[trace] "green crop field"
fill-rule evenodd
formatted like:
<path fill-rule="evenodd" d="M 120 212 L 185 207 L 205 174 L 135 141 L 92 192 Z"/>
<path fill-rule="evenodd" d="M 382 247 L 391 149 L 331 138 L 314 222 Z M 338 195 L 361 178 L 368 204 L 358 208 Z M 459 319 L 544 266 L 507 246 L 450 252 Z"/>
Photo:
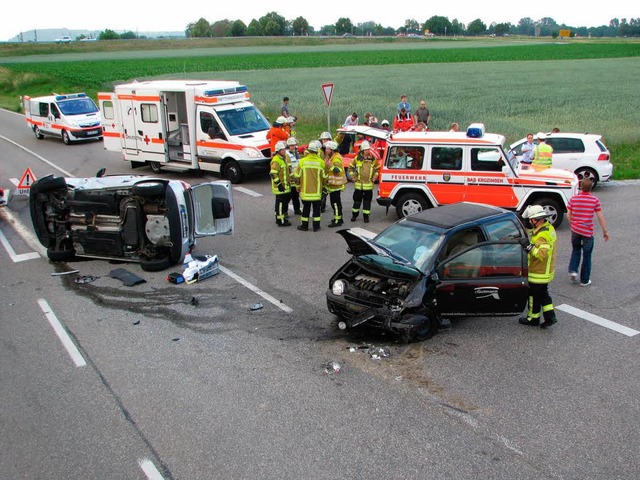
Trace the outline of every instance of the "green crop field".
<path fill-rule="evenodd" d="M 299 117 L 297 131 L 301 141 L 306 142 L 327 128 L 327 116 L 333 130 L 353 111 L 363 115 L 368 110 L 381 119 L 392 119 L 400 94 L 407 94 L 415 109 L 423 97 L 433 115 L 431 129 L 444 130 L 454 121 L 463 126 L 476 122 L 485 123 L 487 131 L 504 134 L 511 143 L 529 132 L 548 131 L 555 126 L 566 131 L 600 133 L 612 152 L 615 167 L 614 178 L 640 178 L 640 98 L 637 80 L 640 76 L 640 42 L 551 42 L 512 41 L 499 43 L 486 41 L 417 42 L 413 44 L 374 42 L 345 44 L 279 45 L 247 45 L 245 41 L 242 47 L 215 47 L 171 50 L 164 42 L 161 50 L 137 50 L 98 52 L 83 51 L 56 55 L 18 55 L 12 50 L 11 56 L 0 57 L 0 107 L 19 110 L 19 96 L 48 94 L 52 92 L 84 91 L 93 96 L 99 91 L 108 91 L 118 82 L 156 78 L 188 78 L 237 80 L 248 85 L 254 102 L 271 119 L 276 117 L 283 95 L 291 96 L 290 111 Z M 325 104 L 320 85 L 327 81 L 335 84 L 330 112 Z"/>

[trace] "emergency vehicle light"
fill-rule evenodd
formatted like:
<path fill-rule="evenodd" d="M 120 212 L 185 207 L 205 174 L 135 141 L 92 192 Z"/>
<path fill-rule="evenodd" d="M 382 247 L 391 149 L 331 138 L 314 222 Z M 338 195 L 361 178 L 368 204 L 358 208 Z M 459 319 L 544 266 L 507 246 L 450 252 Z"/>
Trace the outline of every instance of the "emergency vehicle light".
<path fill-rule="evenodd" d="M 485 128 L 484 124 L 480 123 L 476 123 L 469 125 L 469 126 L 467 130 L 467 136 L 471 138 L 482 138 L 485 132 Z"/>
<path fill-rule="evenodd" d="M 248 91 L 247 86 L 243 85 L 235 87 L 218 89 L 212 90 L 208 90 L 204 92 L 204 96 L 211 97 L 226 95 L 231 94 L 240 93 Z"/>
<path fill-rule="evenodd" d="M 55 98 L 57 101 L 75 98 L 82 98 L 86 97 L 86 93 L 79 93 L 75 94 L 57 95 Z"/>

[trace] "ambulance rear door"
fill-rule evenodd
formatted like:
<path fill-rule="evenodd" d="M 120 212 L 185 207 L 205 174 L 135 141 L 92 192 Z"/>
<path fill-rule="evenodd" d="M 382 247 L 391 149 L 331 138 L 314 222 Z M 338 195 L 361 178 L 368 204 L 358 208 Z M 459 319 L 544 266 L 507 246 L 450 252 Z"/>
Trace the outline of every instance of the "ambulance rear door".
<path fill-rule="evenodd" d="M 115 93 L 107 92 L 102 92 L 98 94 L 99 107 L 102 115 L 103 141 L 104 149 L 112 151 L 122 151 L 123 145 L 121 132 L 123 131 L 118 109 L 116 103 L 116 97 Z"/>
<path fill-rule="evenodd" d="M 119 114 L 122 122 L 124 155 L 127 160 L 154 162 L 165 162 L 164 136 L 163 131 L 162 117 L 163 110 L 159 94 L 155 92 L 141 91 L 134 91 L 130 94 L 118 94 L 118 104 L 120 108 Z"/>

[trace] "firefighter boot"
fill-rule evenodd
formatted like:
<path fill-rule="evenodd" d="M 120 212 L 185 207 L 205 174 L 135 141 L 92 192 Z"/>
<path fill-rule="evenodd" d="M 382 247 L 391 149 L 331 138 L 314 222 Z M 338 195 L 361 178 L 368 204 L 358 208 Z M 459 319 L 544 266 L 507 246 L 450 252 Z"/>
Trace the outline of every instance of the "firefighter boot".
<path fill-rule="evenodd" d="M 327 226 L 330 228 L 333 228 L 338 227 L 343 225 L 343 219 L 338 219 L 340 220 L 333 219 L 331 223 Z"/>
<path fill-rule="evenodd" d="M 302 222 L 297 228 L 297 230 L 304 231 L 308 231 L 308 221 L 304 222 Z"/>
<path fill-rule="evenodd" d="M 540 323 L 540 328 L 545 329 L 556 323 L 557 323 L 557 319 L 554 315 L 554 317 L 547 319 L 541 324 Z"/>
<path fill-rule="evenodd" d="M 364 223 L 369 223 L 369 214 L 363 214 L 363 217 Z"/>
<path fill-rule="evenodd" d="M 354 222 L 356 221 L 359 214 L 359 212 L 353 212 L 352 214 L 351 221 Z"/>
<path fill-rule="evenodd" d="M 313 224 L 313 231 L 316 232 L 321 229 L 320 225 L 320 221 L 315 221 L 314 219 Z"/>
<path fill-rule="evenodd" d="M 519 323 L 523 325 L 534 326 L 539 326 L 540 324 L 539 319 L 535 318 L 536 319 L 531 319 L 524 317 L 519 318 Z"/>

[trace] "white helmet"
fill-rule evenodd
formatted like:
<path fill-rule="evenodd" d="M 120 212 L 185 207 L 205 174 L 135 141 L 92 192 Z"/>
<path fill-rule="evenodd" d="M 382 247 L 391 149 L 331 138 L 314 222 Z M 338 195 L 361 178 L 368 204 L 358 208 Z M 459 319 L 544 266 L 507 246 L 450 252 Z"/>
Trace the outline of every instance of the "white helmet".
<path fill-rule="evenodd" d="M 383 119 L 381 123 L 381 126 L 388 126 L 390 125 L 388 120 L 387 119 Z"/>
<path fill-rule="evenodd" d="M 325 147 L 330 149 L 333 151 L 337 151 L 338 147 L 338 143 L 332 140 L 332 141 L 327 142 L 325 145 Z"/>
<path fill-rule="evenodd" d="M 297 145 L 298 143 L 296 138 L 294 137 L 289 137 L 286 142 L 289 146 L 293 145 Z"/>
<path fill-rule="evenodd" d="M 549 215 L 544 209 L 541 205 L 530 205 L 523 211 L 523 219 L 539 219 L 548 217 Z"/>
<path fill-rule="evenodd" d="M 332 140 L 332 137 L 330 133 L 326 131 L 321 133 L 320 138 L 322 140 Z"/>
<path fill-rule="evenodd" d="M 360 150 L 369 150 L 370 148 L 370 144 L 368 141 L 364 140 L 360 145 Z"/>
<path fill-rule="evenodd" d="M 322 145 L 321 145 L 320 141 L 316 140 L 314 140 L 310 142 L 308 146 L 308 150 L 312 152 L 316 152 L 317 153 L 320 149 Z"/>
<path fill-rule="evenodd" d="M 286 120 L 287 123 L 292 124 L 290 123 L 294 123 L 296 122 L 296 118 L 292 116 L 289 116 Z"/>
<path fill-rule="evenodd" d="M 542 132 L 538 132 L 536 136 L 538 140 L 546 140 L 546 134 Z"/>
<path fill-rule="evenodd" d="M 276 119 L 275 123 L 282 124 L 286 123 L 286 120 L 284 116 L 280 116 Z"/>
<path fill-rule="evenodd" d="M 287 148 L 287 143 L 284 141 L 278 141 L 275 146 L 275 151 L 279 151 Z"/>

